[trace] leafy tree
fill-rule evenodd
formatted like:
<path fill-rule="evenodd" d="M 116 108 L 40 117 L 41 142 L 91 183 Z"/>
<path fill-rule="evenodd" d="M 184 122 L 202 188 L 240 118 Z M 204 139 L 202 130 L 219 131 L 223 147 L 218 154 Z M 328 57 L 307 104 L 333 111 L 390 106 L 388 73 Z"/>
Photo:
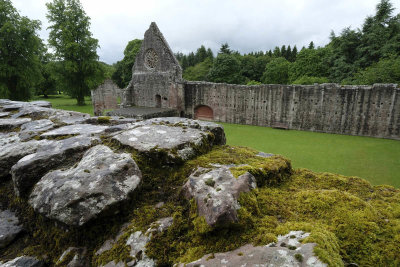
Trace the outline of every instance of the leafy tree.
<path fill-rule="evenodd" d="M 90 25 L 90 19 L 85 13 L 81 5 L 79 0 L 55 0 L 46 4 L 48 9 L 47 18 L 51 24 L 50 27 L 49 42 L 50 46 L 54 48 L 56 59 L 62 62 L 62 68 L 63 74 L 62 76 L 64 88 L 71 96 L 77 98 L 77 105 L 85 105 L 84 96 L 89 94 L 90 89 L 95 87 L 103 80 L 103 70 L 98 61 L 98 56 L 96 50 L 98 47 L 98 40 L 93 38 L 89 29 Z"/>
<path fill-rule="evenodd" d="M 400 57 L 394 57 L 383 59 L 369 67 L 364 70 L 360 71 L 354 75 L 354 77 L 344 80 L 343 83 L 348 84 L 363 84 L 386 83 L 395 83 L 400 84 Z"/>
<path fill-rule="evenodd" d="M 288 73 L 290 65 L 290 62 L 286 60 L 286 59 L 282 57 L 277 57 L 279 58 L 273 58 L 266 66 L 262 79 L 264 84 L 287 84 L 288 82 Z"/>
<path fill-rule="evenodd" d="M 190 81 L 207 81 L 207 76 L 210 70 L 213 65 L 213 61 L 211 58 L 207 57 L 204 61 L 199 63 L 194 66 L 189 67 L 185 70 L 183 74 L 183 78 Z"/>
<path fill-rule="evenodd" d="M 115 71 L 112 75 L 112 78 L 115 83 L 121 88 L 125 88 L 129 83 L 132 77 L 132 70 L 136 57 L 136 56 L 140 49 L 142 42 L 142 40 L 136 39 L 129 41 L 125 49 L 124 50 L 124 58 L 120 61 L 118 61 L 115 65 Z"/>
<path fill-rule="evenodd" d="M 273 54 L 274 57 L 281 57 L 281 51 L 279 47 L 277 45 L 274 49 Z"/>
<path fill-rule="evenodd" d="M 244 82 L 245 78 L 240 74 L 241 68 L 239 59 L 234 55 L 224 53 L 220 53 L 215 59 L 212 67 L 209 72 L 208 76 L 208 80 L 214 82 L 221 83 L 240 84 Z"/>
<path fill-rule="evenodd" d="M 47 99 L 49 94 L 55 94 L 57 90 L 58 80 L 57 74 L 56 71 L 59 64 L 59 62 L 52 61 L 52 57 L 50 53 L 47 53 L 47 51 L 43 51 L 41 58 L 41 73 L 42 79 L 41 79 L 39 84 L 35 87 L 35 94 L 38 95 L 43 95 Z M 45 49 L 45 47 L 42 48 Z"/>
<path fill-rule="evenodd" d="M 262 83 L 258 81 L 251 80 L 247 82 L 246 85 L 258 85 L 262 84 Z"/>
<path fill-rule="evenodd" d="M 26 17 L 20 15 L 13 6 L 10 0 L 1 0 L 0 3 L 0 97 L 5 98 L 9 98 L 13 100 L 28 100 L 31 96 L 31 90 L 41 80 L 40 61 L 39 57 L 42 52 L 42 43 L 36 32 L 40 27 L 40 22 L 35 20 L 31 20 Z"/>
<path fill-rule="evenodd" d="M 315 77 L 327 77 L 329 74 L 329 66 L 328 61 L 329 63 L 330 50 L 327 48 L 319 48 L 317 49 L 305 49 L 300 52 L 297 56 L 296 61 L 291 64 L 289 71 L 289 80 L 293 81 L 300 78 L 304 76 Z"/>

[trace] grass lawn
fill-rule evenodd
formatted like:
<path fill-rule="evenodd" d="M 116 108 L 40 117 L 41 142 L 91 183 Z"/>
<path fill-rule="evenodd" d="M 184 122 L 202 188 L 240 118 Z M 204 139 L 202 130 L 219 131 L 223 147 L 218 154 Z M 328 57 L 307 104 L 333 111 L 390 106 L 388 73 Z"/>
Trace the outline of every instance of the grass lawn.
<path fill-rule="evenodd" d="M 307 168 L 319 172 L 329 172 L 341 174 L 349 176 L 358 176 L 367 180 L 376 185 L 381 184 L 388 184 L 400 188 L 400 141 L 384 139 L 343 135 L 318 133 L 292 130 L 281 130 L 264 127 L 222 123 L 225 129 L 228 144 L 238 146 L 247 146 L 262 151 L 282 155 L 290 159 L 295 168 Z"/>
<path fill-rule="evenodd" d="M 84 106 L 77 106 L 77 100 L 66 95 L 50 95 L 49 98 L 45 98 L 41 96 L 37 96 L 31 100 L 43 100 L 52 103 L 53 108 L 61 109 L 66 110 L 76 111 L 80 112 L 87 113 L 93 116 L 94 115 L 93 110 L 93 109 L 90 97 L 85 97 L 85 101 L 86 105 Z"/>
<path fill-rule="evenodd" d="M 228 145 L 247 146 L 262 151 L 276 154 L 280 154 L 292 160 L 292 163 L 295 168 L 306 168 L 320 172 L 328 172 L 337 173 L 349 176 L 358 176 L 368 180 L 373 184 L 388 184 L 400 188 L 400 141 L 384 139 L 331 134 L 317 133 L 303 131 L 287 130 L 281 130 L 264 127 L 222 123 L 224 125 Z M 64 95 L 53 95 L 46 99 L 42 97 L 37 97 L 33 100 L 45 100 L 51 102 L 54 108 L 77 111 L 87 113 L 93 115 L 93 108 L 91 104 L 90 97 L 85 98 L 86 106 L 76 106 L 76 100 Z"/>

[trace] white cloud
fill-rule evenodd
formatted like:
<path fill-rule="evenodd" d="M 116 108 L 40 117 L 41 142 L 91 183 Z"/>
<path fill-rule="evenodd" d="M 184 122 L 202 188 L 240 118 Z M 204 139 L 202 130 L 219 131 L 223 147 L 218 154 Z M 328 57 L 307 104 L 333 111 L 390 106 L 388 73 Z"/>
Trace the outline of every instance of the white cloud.
<path fill-rule="evenodd" d="M 111 64 L 122 58 L 124 49 L 129 40 L 143 37 L 144 33 L 152 21 L 156 22 L 174 51 L 181 51 L 185 53 L 193 51 L 203 44 L 217 51 L 222 43 L 228 42 L 231 48 L 243 53 L 247 52 L 272 49 L 276 46 L 287 45 L 296 45 L 300 48 L 312 41 L 317 45 L 325 45 L 329 40 L 330 31 L 340 32 L 344 28 L 350 26 L 354 28 L 360 27 L 367 15 L 373 15 L 378 0 L 284 0 L 277 1 L 269 0 L 151 0 L 142 1 L 121 0 L 81 0 L 84 9 L 91 20 L 91 30 L 95 38 L 99 39 L 100 47 L 98 51 L 101 60 Z M 11 0 L 22 15 L 42 21 L 41 37 L 46 40 L 49 34 L 46 29 L 48 25 L 45 15 L 47 11 L 45 4 L 47 0 Z M 396 8 L 395 13 L 399 13 L 400 1 L 392 1 Z"/>

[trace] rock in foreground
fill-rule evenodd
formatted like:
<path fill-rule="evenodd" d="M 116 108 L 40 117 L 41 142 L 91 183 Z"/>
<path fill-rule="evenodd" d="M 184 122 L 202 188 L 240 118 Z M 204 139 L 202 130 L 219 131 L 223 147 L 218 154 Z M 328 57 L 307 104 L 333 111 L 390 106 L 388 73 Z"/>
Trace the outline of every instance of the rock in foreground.
<path fill-rule="evenodd" d="M 183 188 L 185 196 L 188 199 L 194 198 L 196 203 L 199 216 L 203 216 L 208 225 L 213 227 L 219 225 L 224 225 L 237 222 L 238 220 L 237 211 L 240 207 L 237 201 L 240 193 L 247 192 L 256 187 L 256 180 L 251 174 L 247 173 L 235 178 L 227 167 L 222 167 L 211 171 L 203 168 L 198 168 L 189 178 Z"/>
<path fill-rule="evenodd" d="M 185 266 L 189 267 L 202 266 L 216 267 L 229 266 L 273 266 L 310 267 L 324 267 L 328 265 L 323 263 L 313 254 L 313 249 L 316 244 L 312 243 L 300 244 L 299 240 L 308 236 L 309 234 L 298 231 L 293 231 L 284 236 L 279 236 L 277 244 L 272 244 L 264 246 L 258 246 L 256 247 L 250 244 L 245 245 L 233 251 L 222 253 L 209 254 L 194 262 L 179 266 Z"/>
<path fill-rule="evenodd" d="M 116 154 L 109 148 L 102 145 L 98 145 L 87 151 L 77 166 L 66 170 L 59 170 L 53 171 L 45 175 L 36 185 L 30 196 L 29 202 L 35 210 L 49 218 L 58 220 L 68 225 L 80 226 L 97 216 L 117 203 L 128 199 L 130 193 L 134 191 L 138 185 L 141 179 L 141 173 L 138 167 L 129 154 L 125 153 L 121 154 Z"/>
<path fill-rule="evenodd" d="M 23 229 L 23 227 L 19 224 L 19 220 L 18 219 L 13 212 L 6 210 L 4 211 L 0 211 L 0 249 L 7 246 L 10 242 L 12 242 L 15 238 Z"/>

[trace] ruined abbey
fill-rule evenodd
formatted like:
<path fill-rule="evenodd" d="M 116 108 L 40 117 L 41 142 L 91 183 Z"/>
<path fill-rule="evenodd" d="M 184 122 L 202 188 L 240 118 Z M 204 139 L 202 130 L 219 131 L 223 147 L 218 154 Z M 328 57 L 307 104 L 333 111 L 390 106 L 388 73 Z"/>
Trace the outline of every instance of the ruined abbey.
<path fill-rule="evenodd" d="M 343 86 L 336 84 L 316 84 L 308 86 L 267 84 L 250 86 L 204 82 L 190 82 L 182 79 L 182 69 L 165 39 L 154 21 L 145 34 L 141 49 L 136 58 L 131 81 L 123 93 L 121 109 L 110 114 L 119 115 L 128 115 L 130 107 L 150 107 L 159 109 L 156 114 L 160 114 L 160 110 L 165 110 L 178 116 L 198 119 L 232 123 L 321 132 L 375 137 L 395 139 L 400 139 L 400 89 L 394 84 L 375 84 L 371 86 L 358 85 L 354 86 Z M 103 95 L 103 97 L 94 101 L 94 105 L 105 104 L 107 97 L 117 97 L 113 92 L 104 98 L 103 89 L 95 91 L 94 95 Z M 103 105 L 105 109 L 114 107 Z"/>

